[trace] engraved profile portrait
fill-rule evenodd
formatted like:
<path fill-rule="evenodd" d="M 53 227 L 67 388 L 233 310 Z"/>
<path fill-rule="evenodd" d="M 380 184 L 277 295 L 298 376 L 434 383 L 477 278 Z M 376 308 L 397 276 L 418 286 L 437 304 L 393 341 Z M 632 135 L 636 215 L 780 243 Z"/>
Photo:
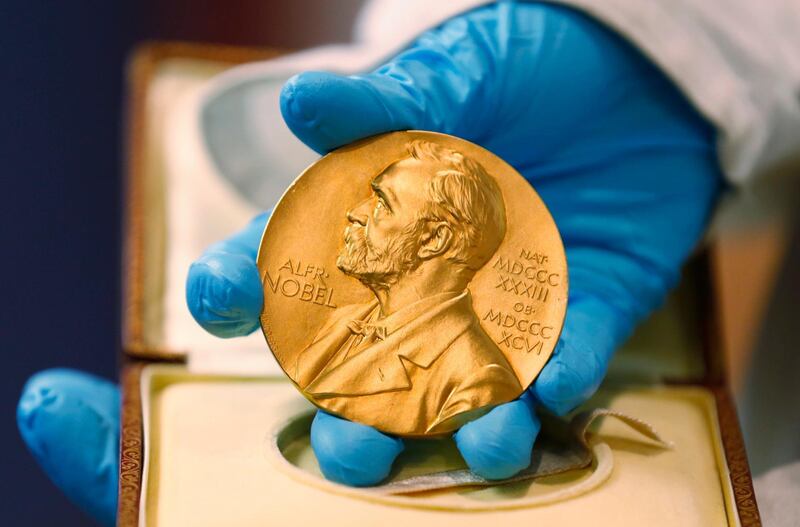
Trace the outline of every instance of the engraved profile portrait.
<path fill-rule="evenodd" d="M 406 152 L 370 179 L 370 196 L 348 209 L 346 227 L 336 263 L 339 270 L 372 291 L 373 301 L 336 307 L 288 372 L 307 397 L 325 402 L 325 408 L 380 428 L 412 430 L 418 435 L 449 432 L 494 405 L 513 400 L 524 390 L 507 358 L 481 326 L 467 285 L 498 249 L 506 232 L 506 213 L 502 192 L 493 177 L 476 161 L 459 152 L 430 141 L 415 140 L 405 144 Z"/>

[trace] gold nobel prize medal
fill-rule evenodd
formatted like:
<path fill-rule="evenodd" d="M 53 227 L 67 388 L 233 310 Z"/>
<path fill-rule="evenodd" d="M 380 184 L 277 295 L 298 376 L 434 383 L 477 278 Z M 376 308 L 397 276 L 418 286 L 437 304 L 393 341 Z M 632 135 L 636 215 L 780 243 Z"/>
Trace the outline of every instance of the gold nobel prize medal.
<path fill-rule="evenodd" d="M 497 405 L 518 398 L 541 371 L 558 341 L 566 310 L 568 285 L 566 258 L 560 236 L 548 209 L 528 182 L 507 163 L 482 147 L 452 136 L 420 130 L 383 134 L 341 148 L 321 158 L 302 173 L 278 202 L 264 231 L 257 262 L 264 289 L 264 303 L 261 324 L 269 346 L 285 373 L 310 401 L 323 410 L 400 436 L 425 436 L 449 433 Z"/>

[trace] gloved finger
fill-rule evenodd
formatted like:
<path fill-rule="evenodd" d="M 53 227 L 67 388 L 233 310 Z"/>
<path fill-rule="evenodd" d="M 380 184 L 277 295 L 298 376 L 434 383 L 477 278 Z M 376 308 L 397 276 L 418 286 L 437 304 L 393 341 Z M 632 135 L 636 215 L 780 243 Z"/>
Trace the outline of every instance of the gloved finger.
<path fill-rule="evenodd" d="M 260 241 L 269 213 L 267 212 L 257 216 L 241 231 L 229 238 L 211 246 L 190 266 L 186 283 L 186 298 L 189 309 L 194 318 L 204 329 L 218 337 L 226 338 L 246 335 L 258 328 L 263 299 L 262 285 L 256 265 L 256 258 Z"/>
<path fill-rule="evenodd" d="M 343 419 L 318 410 L 311 428 L 311 444 L 324 476 L 330 480 L 352 486 L 368 486 L 377 484 L 388 476 L 394 461 L 404 448 L 403 440 L 386 435 L 371 427 Z"/>
<path fill-rule="evenodd" d="M 281 112 L 287 125 L 298 138 L 318 152 L 325 153 L 337 147 L 365 137 L 389 131 L 407 129 L 422 129 L 454 134 L 467 138 L 473 137 L 482 128 L 474 119 L 484 112 L 475 110 L 482 107 L 474 101 L 486 94 L 486 82 L 495 72 L 494 63 L 496 44 L 492 32 L 483 31 L 479 25 L 456 20 L 424 34 L 409 48 L 373 72 L 365 75 L 344 76 L 322 72 L 304 72 L 290 79 L 283 88 L 280 99 Z"/>
<path fill-rule="evenodd" d="M 626 153 L 601 166 L 572 171 L 569 178 L 550 178 L 538 187 L 554 216 L 564 241 L 569 266 L 570 296 L 564 327 L 556 349 L 531 389 L 541 403 L 557 414 L 564 414 L 583 402 L 596 390 L 604 376 L 613 353 L 629 336 L 636 325 L 662 303 L 667 293 L 679 281 L 681 265 L 696 244 L 709 215 L 719 188 L 719 173 L 711 151 L 689 145 L 683 150 L 676 146 L 669 149 Z"/>
<path fill-rule="evenodd" d="M 609 307 L 601 302 L 588 299 L 579 299 L 570 304 L 562 335 L 553 354 L 529 390 L 541 404 L 557 415 L 564 415 L 587 400 L 596 391 L 605 375 L 609 361 L 620 340 L 618 334 L 619 330 Z"/>
<path fill-rule="evenodd" d="M 602 246 L 577 241 L 571 237 L 572 228 L 567 221 L 566 238 L 571 242 L 567 249 L 570 274 L 570 295 L 562 332 L 553 354 L 531 387 L 536 400 L 557 415 L 563 415 L 584 402 L 596 391 L 605 375 L 614 352 L 628 337 L 637 323 L 660 303 L 672 282 L 677 279 L 677 273 L 669 267 L 645 263 L 642 256 L 611 246 L 611 241 Z M 607 229 L 624 228 L 607 221 Z M 583 228 L 582 237 L 590 233 L 589 228 Z"/>
<path fill-rule="evenodd" d="M 647 259 L 644 253 L 635 253 L 640 247 L 628 250 L 613 246 L 616 228 L 621 232 L 631 227 L 607 221 L 605 226 L 609 241 L 594 244 L 590 227 L 577 228 L 572 224 L 582 225 L 584 220 L 571 218 L 564 222 L 570 275 L 570 295 L 562 332 L 553 354 L 533 384 L 531 390 L 538 402 L 556 414 L 563 415 L 587 400 L 596 390 L 604 377 L 614 352 L 628 337 L 638 322 L 657 307 L 678 277 L 677 266 L 664 265 Z"/>
<path fill-rule="evenodd" d="M 48 476 L 73 502 L 103 525 L 114 526 L 116 515 L 118 486 L 119 413 L 120 399 L 118 388 L 113 383 L 85 373 L 66 369 L 53 369 L 40 372 L 31 377 L 25 385 L 17 409 L 17 421 L 20 434 L 31 452 Z"/>
<path fill-rule="evenodd" d="M 520 399 L 497 406 L 483 416 L 468 423 L 458 430 L 454 436 L 457 446 L 469 468 L 478 475 L 487 479 L 504 479 L 512 476 L 530 464 L 532 449 L 541 427 L 539 419 L 535 414 L 533 397 L 527 391 Z"/>

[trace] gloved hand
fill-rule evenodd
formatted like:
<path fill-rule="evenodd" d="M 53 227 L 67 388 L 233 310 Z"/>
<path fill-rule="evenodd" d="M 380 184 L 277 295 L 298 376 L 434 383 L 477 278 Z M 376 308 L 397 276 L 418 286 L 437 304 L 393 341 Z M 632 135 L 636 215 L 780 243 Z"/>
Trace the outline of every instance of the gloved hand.
<path fill-rule="evenodd" d="M 536 402 L 561 415 L 590 397 L 604 376 L 611 355 L 638 322 L 660 304 L 669 288 L 676 283 L 680 266 L 701 235 L 721 184 L 713 146 L 713 132 L 662 74 L 619 37 L 578 13 L 551 5 L 502 3 L 475 10 L 423 35 L 408 49 L 371 74 L 346 77 L 320 72 L 304 73 L 289 80 L 281 95 L 281 108 L 286 123 L 301 140 L 321 153 L 370 135 L 401 129 L 433 130 L 460 136 L 488 148 L 517 168 L 536 188 L 556 219 L 567 250 L 571 289 L 566 323 L 555 353 L 526 395 L 464 426 L 454 437 L 470 469 L 487 478 L 506 478 L 527 466 L 540 423 L 532 409 Z M 190 270 L 188 300 L 196 320 L 212 333 L 222 336 L 242 334 L 233 328 L 255 328 L 261 305 L 250 300 L 251 287 L 261 291 L 253 260 L 263 220 L 259 219 L 255 231 L 213 248 Z M 321 412 L 312 426 L 312 444 L 326 478 L 353 485 L 372 485 L 385 477 L 403 446 L 400 440 Z"/>
<path fill-rule="evenodd" d="M 641 319 L 657 307 L 677 280 L 680 267 L 701 236 L 722 185 L 714 149 L 714 133 L 665 76 L 622 39 L 581 14 L 555 5 L 499 3 L 468 12 L 419 37 L 409 48 L 372 73 L 348 77 L 316 72 L 302 74 L 287 82 L 280 100 L 285 122 L 302 141 L 321 153 L 372 134 L 403 129 L 422 129 L 450 133 L 482 145 L 508 161 L 532 183 L 550 209 L 565 243 L 570 275 L 570 298 L 564 329 L 553 356 L 529 390 L 519 400 L 499 406 L 456 432 L 455 439 L 464 458 L 473 471 L 489 478 L 504 478 L 527 466 L 540 424 L 533 409 L 537 404 L 563 415 L 596 391 L 612 354 Z M 191 268 L 187 282 L 187 300 L 194 317 L 209 331 L 224 338 L 248 333 L 257 327 L 261 305 L 261 286 L 253 260 L 265 218 L 261 216 L 236 237 L 211 247 Z M 327 478 L 354 485 L 369 485 L 386 477 L 403 443 L 374 429 L 319 412 L 312 425 L 312 445 Z M 24 437 L 31 443 L 44 445 L 38 457 L 50 476 L 87 509 L 102 512 L 108 505 L 93 503 L 76 488 L 93 485 L 96 456 L 83 459 L 72 442 L 74 463 L 89 463 L 83 483 L 66 477 L 48 457 L 48 445 L 58 439 L 58 427 L 94 445 L 111 432 L 77 416 L 43 413 L 38 406 L 23 413 L 48 415 L 54 424 L 40 429 L 38 416 Z M 48 386 L 54 393 L 68 394 L 58 377 Z M 100 401 L 89 389 L 77 396 Z"/>

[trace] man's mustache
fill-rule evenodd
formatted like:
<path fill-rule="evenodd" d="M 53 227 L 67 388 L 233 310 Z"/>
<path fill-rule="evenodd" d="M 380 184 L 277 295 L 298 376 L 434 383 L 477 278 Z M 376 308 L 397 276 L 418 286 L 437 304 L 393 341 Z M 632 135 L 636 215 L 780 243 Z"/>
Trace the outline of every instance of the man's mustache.
<path fill-rule="evenodd" d="M 348 225 L 345 230 L 344 240 L 346 245 L 350 245 L 357 242 L 360 245 L 370 245 L 366 236 L 366 229 L 363 225 L 353 222 Z"/>

